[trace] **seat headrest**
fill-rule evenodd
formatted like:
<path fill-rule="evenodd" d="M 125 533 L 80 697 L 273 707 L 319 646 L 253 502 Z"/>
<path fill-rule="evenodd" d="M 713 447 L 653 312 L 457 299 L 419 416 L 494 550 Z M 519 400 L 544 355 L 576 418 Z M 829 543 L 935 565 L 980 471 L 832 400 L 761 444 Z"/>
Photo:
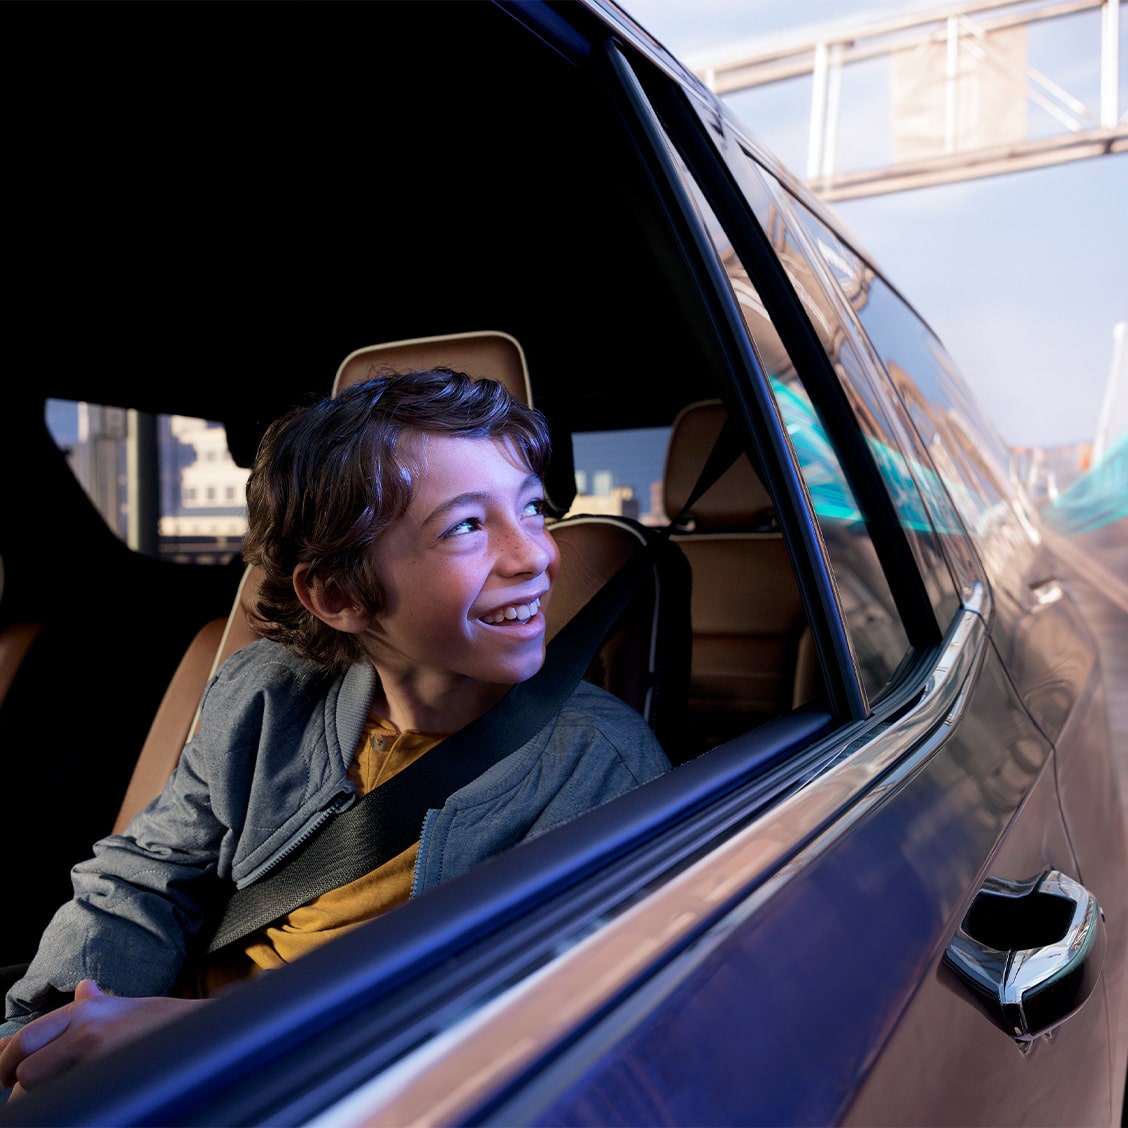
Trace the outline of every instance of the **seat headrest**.
<path fill-rule="evenodd" d="M 664 479 L 664 505 L 668 519 L 673 520 L 680 516 L 695 486 L 727 417 L 726 409 L 720 401 L 710 400 L 689 405 L 680 412 L 673 425 L 667 450 Z M 773 502 L 746 456 L 741 456 L 692 506 L 691 513 L 695 532 L 751 530 L 763 525 L 774 509 Z"/>
<path fill-rule="evenodd" d="M 513 396 L 527 405 L 532 405 L 532 392 L 523 350 L 513 337 L 496 330 L 412 339 L 361 348 L 348 355 L 339 367 L 333 386 L 334 395 L 343 389 L 376 375 L 385 367 L 404 372 L 446 366 L 477 378 L 487 377 L 502 383 Z"/>
<path fill-rule="evenodd" d="M 404 372 L 446 366 L 476 378 L 488 377 L 499 382 L 516 398 L 528 406 L 534 406 L 531 383 L 524 351 L 516 338 L 499 331 L 480 331 L 412 339 L 361 348 L 348 355 L 339 367 L 333 386 L 334 395 L 344 388 L 376 375 L 385 367 Z M 567 511 L 575 495 L 575 485 L 570 446 L 566 446 L 559 435 L 554 435 L 554 452 L 545 483 L 548 507 L 556 517 Z"/>

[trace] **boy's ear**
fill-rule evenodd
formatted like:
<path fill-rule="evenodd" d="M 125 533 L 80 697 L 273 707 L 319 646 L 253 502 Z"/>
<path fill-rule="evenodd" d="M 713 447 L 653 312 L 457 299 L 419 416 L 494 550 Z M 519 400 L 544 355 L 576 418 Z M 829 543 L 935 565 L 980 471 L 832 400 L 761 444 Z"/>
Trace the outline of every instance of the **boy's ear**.
<path fill-rule="evenodd" d="M 366 630 L 372 622 L 372 616 L 354 603 L 333 579 L 323 581 L 315 576 L 310 584 L 308 577 L 310 564 L 299 564 L 294 571 L 292 579 L 295 592 L 303 606 L 312 614 L 332 628 L 344 633 L 359 634 Z"/>

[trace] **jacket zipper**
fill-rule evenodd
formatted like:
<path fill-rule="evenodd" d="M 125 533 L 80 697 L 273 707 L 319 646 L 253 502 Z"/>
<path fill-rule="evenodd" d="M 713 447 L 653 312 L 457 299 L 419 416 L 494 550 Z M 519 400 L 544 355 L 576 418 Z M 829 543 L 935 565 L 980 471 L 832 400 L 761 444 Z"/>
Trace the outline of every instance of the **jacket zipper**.
<path fill-rule="evenodd" d="M 236 885 L 240 889 L 252 884 L 277 867 L 311 838 L 329 819 L 349 806 L 349 800 L 355 796 L 352 791 L 340 791 L 329 804 L 315 815 L 292 839 L 240 881 Z"/>
<path fill-rule="evenodd" d="M 422 863 L 427 847 L 427 840 L 430 834 L 432 821 L 440 812 L 436 809 L 429 809 L 426 813 L 422 824 L 419 849 L 413 870 L 412 881 L 409 897 L 413 899 L 419 892 Z"/>

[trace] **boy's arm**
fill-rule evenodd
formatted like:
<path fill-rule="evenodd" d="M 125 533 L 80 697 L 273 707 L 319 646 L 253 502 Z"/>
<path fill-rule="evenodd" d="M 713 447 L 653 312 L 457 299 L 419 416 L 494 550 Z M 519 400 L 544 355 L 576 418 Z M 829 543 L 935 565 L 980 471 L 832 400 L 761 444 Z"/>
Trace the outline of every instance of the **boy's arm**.
<path fill-rule="evenodd" d="M 92 979 L 110 993 L 121 996 L 166 995 L 176 987 L 193 937 L 209 923 L 245 838 L 252 793 L 259 794 L 259 830 L 270 829 L 257 847 L 263 854 L 274 847 L 272 838 L 285 837 L 287 822 L 307 817 L 299 805 L 319 788 L 330 769 L 327 756 L 320 776 L 311 782 L 308 761 L 294 755 L 305 725 L 318 709 L 327 710 L 325 685 L 311 674 L 312 666 L 288 657 L 273 644 L 258 641 L 229 658 L 204 692 L 199 732 L 188 745 L 162 794 L 135 817 L 122 834 L 109 836 L 95 845 L 93 857 L 72 869 L 74 894 L 49 923 L 27 973 L 7 994 L 6 1019 L 27 1023 L 35 1014 L 67 1004 L 80 980 Z M 284 769 L 295 777 L 283 788 Z"/>
<path fill-rule="evenodd" d="M 189 940 L 204 922 L 209 888 L 215 884 L 217 860 L 225 830 L 212 812 L 207 781 L 199 766 L 208 753 L 206 747 L 190 745 L 161 796 L 135 818 L 123 834 L 107 837 L 94 845 L 94 856 L 72 868 L 73 898 L 58 910 L 45 931 L 26 975 L 11 988 L 6 1001 L 6 1019 L 22 1022 L 68 1002 L 79 981 L 90 978 L 115 995 L 166 995 L 174 989 L 186 956 Z"/>

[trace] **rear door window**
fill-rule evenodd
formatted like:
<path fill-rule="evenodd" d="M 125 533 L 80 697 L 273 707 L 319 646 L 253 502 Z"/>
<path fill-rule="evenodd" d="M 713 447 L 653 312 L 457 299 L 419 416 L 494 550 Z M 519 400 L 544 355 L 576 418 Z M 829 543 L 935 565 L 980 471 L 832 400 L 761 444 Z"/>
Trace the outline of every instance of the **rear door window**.
<path fill-rule="evenodd" d="M 946 625 L 961 603 L 939 534 L 961 537 L 962 529 L 938 475 L 917 436 L 902 421 L 895 396 L 869 351 L 869 341 L 854 330 L 851 313 L 880 282 L 809 210 L 797 204 L 776 178 L 762 169 L 747 152 L 742 152 L 736 163 L 743 173 L 741 187 L 777 250 L 833 366 L 896 511 L 897 519 L 922 577 L 938 623 Z"/>
<path fill-rule="evenodd" d="M 642 428 L 573 432 L 572 440 L 576 495 L 570 508 L 574 513 L 624 515 L 656 528 L 665 524 L 662 481 L 670 427 L 640 427 Z"/>
<path fill-rule="evenodd" d="M 710 233 L 764 370 L 796 461 L 802 473 L 812 511 L 835 578 L 841 613 L 844 619 L 857 675 L 870 702 L 881 696 L 911 650 L 909 637 L 866 518 L 821 412 L 816 408 L 795 364 L 767 310 L 753 278 L 737 254 L 722 225 L 684 166 L 683 176 Z M 790 235 L 777 221 L 771 231 L 784 242 L 776 249 L 791 268 L 792 277 L 801 279 L 808 269 L 798 249 L 788 246 Z M 800 289 L 814 322 L 822 325 L 828 337 L 835 334 L 832 311 L 822 311 L 812 297 L 815 288 L 806 285 Z M 901 498 L 902 511 L 913 504 Z"/>
<path fill-rule="evenodd" d="M 250 471 L 237 465 L 229 452 L 224 425 L 213 421 L 178 415 L 154 415 L 112 406 L 50 399 L 47 409 L 47 425 L 57 445 L 66 453 L 71 470 L 111 530 L 131 548 L 146 555 L 180 563 L 224 565 L 238 556 L 246 527 L 245 484 Z"/>

